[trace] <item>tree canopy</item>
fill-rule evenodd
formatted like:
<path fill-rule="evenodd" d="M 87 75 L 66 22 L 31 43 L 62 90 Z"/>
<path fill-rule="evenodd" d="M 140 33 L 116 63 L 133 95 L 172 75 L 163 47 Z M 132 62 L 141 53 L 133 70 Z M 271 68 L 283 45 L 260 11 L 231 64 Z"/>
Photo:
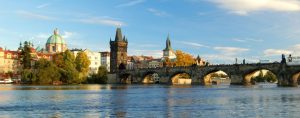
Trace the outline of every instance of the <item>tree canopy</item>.
<path fill-rule="evenodd" d="M 32 61 L 31 52 L 30 45 L 26 40 L 24 43 L 24 46 L 21 51 L 21 63 L 23 67 L 23 69 L 30 69 L 31 67 L 31 59 Z"/>
<path fill-rule="evenodd" d="M 175 65 L 178 66 L 190 66 L 194 64 L 195 64 L 195 60 L 194 60 L 193 56 L 180 50 L 176 50 L 176 58 Z"/>
<path fill-rule="evenodd" d="M 79 73 L 79 77 L 77 81 L 80 83 L 86 81 L 88 75 L 89 69 L 89 67 L 91 63 L 86 53 L 82 51 L 78 52 L 76 57 L 75 60 L 76 69 Z"/>

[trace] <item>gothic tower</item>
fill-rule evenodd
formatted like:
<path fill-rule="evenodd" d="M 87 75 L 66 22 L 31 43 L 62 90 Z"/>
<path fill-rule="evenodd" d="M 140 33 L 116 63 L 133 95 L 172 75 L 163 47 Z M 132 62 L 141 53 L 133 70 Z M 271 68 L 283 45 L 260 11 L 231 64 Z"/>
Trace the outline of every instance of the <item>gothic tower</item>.
<path fill-rule="evenodd" d="M 125 39 L 125 35 L 122 39 L 122 35 L 121 28 L 117 28 L 116 33 L 115 40 L 113 41 L 112 42 L 110 38 L 110 47 L 111 51 L 110 56 L 110 72 L 114 73 L 117 72 L 118 69 L 125 69 L 127 64 L 127 50 L 128 42 L 126 37 Z"/>

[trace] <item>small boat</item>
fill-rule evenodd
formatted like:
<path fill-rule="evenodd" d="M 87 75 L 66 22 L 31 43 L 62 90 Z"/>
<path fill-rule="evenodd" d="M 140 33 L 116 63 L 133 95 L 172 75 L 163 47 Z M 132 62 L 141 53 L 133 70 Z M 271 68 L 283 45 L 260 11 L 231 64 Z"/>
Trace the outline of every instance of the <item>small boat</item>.
<path fill-rule="evenodd" d="M 256 86 L 263 88 L 270 88 L 277 87 L 277 83 L 261 82 L 256 84 L 258 85 Z"/>
<path fill-rule="evenodd" d="M 3 79 L 5 80 L 0 80 L 0 84 L 9 84 L 13 83 L 12 79 Z"/>

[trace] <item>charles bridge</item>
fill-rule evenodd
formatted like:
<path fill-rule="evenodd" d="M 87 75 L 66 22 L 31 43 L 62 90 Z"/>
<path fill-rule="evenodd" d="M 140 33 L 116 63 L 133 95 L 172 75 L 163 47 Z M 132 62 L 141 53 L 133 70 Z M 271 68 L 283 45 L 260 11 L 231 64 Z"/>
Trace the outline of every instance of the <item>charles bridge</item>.
<path fill-rule="evenodd" d="M 195 85 L 204 85 L 211 84 L 211 82 L 205 79 L 209 74 L 214 72 L 221 71 L 225 72 L 231 80 L 230 84 L 241 85 L 250 85 L 254 83 L 251 80 L 252 75 L 256 72 L 263 69 L 268 70 L 275 74 L 278 80 L 278 86 L 298 86 L 298 80 L 300 73 L 300 65 L 287 65 L 285 61 L 282 63 L 267 63 L 245 64 L 219 65 L 200 66 L 178 67 L 170 67 L 152 68 L 148 68 L 132 70 L 121 70 L 117 72 L 116 77 L 118 83 L 138 83 L 136 84 L 142 83 L 146 76 L 151 75 L 155 73 L 159 76 L 159 83 L 164 84 L 172 84 L 172 78 L 180 74 L 188 74 L 191 79 L 191 83 Z"/>

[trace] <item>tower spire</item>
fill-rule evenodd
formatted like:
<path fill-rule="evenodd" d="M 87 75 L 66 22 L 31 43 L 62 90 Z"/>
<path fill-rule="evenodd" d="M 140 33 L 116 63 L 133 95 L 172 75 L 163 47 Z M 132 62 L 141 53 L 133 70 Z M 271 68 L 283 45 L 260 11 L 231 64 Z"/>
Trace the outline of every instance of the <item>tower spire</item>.
<path fill-rule="evenodd" d="M 122 33 L 121 28 L 118 27 L 116 31 L 115 41 L 122 41 Z"/>
<path fill-rule="evenodd" d="M 172 49 L 170 39 L 169 34 L 168 34 L 166 42 L 166 49 L 164 50 L 171 50 Z"/>

